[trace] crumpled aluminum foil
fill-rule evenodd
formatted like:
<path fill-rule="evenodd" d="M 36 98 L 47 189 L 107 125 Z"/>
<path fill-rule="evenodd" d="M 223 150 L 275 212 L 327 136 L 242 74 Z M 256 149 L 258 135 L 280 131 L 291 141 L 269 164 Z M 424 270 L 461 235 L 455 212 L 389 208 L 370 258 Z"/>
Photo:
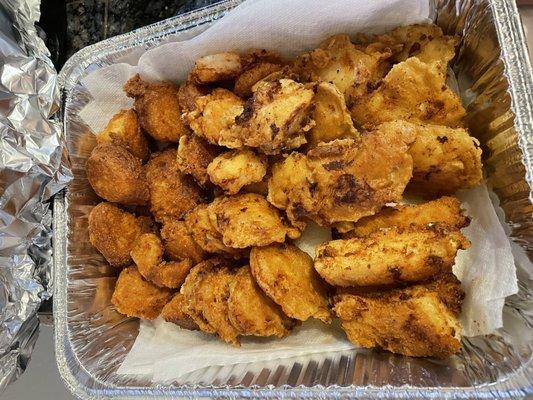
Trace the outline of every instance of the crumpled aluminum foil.
<path fill-rule="evenodd" d="M 40 0 L 0 0 L 0 340 L 0 392 L 26 369 L 38 334 L 39 321 L 37 311 L 42 301 L 51 297 L 51 222 L 52 218 L 49 200 L 72 179 L 64 149 L 60 123 L 51 117 L 59 110 L 59 91 L 57 85 L 57 73 L 48 57 L 49 53 L 45 45 L 38 35 L 34 24 L 40 17 Z"/>

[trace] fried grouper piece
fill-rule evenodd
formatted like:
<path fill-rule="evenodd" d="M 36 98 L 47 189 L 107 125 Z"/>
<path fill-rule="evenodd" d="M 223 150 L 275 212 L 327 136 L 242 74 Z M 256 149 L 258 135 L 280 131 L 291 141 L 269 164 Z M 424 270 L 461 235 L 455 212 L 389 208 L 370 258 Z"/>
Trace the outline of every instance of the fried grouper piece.
<path fill-rule="evenodd" d="M 228 317 L 233 326 L 237 329 L 240 335 L 259 336 L 273 336 L 281 338 L 288 335 L 294 326 L 296 321 L 287 317 L 282 311 L 280 307 L 269 298 L 259 287 L 251 274 L 249 265 L 239 269 L 230 285 L 230 292 L 228 300 Z"/>
<path fill-rule="evenodd" d="M 203 332 L 216 334 L 223 340 L 236 346 L 240 346 L 238 339 L 239 332 L 231 323 L 228 317 L 228 299 L 230 292 L 230 285 L 234 278 L 235 274 L 226 261 L 214 258 L 203 262 L 195 266 L 191 271 L 180 291 L 183 296 L 184 311 L 198 326 Z"/>
<path fill-rule="evenodd" d="M 241 57 L 238 53 L 230 52 L 223 52 L 204 56 L 197 59 L 189 76 L 189 80 L 197 84 L 205 84 L 232 79 L 239 75 L 243 69 Z"/>
<path fill-rule="evenodd" d="M 260 182 L 266 174 L 268 165 L 266 156 L 258 155 L 250 150 L 233 150 L 222 154 L 218 156 L 208 165 L 207 170 L 210 181 L 223 189 L 228 194 L 235 194 L 239 192 L 242 187 L 250 184 Z"/>
<path fill-rule="evenodd" d="M 134 107 L 139 117 L 140 126 L 151 136 L 158 141 L 178 142 L 181 136 L 188 133 L 188 129 L 181 119 L 181 109 L 178 98 L 178 87 L 170 82 L 152 83 L 144 81 L 137 74 L 126 83 L 124 87 L 127 96 L 135 99 Z"/>
<path fill-rule="evenodd" d="M 92 152 L 86 163 L 86 169 L 87 179 L 97 195 L 108 201 L 129 205 L 142 205 L 146 204 L 149 198 L 149 194 L 147 182 L 142 167 L 140 159 L 134 156 L 124 147 L 106 143 L 96 146 Z"/>
<path fill-rule="evenodd" d="M 378 88 L 361 97 L 355 101 L 350 109 L 353 120 L 356 125 L 368 128 L 388 121 L 403 120 L 454 127 L 461 126 L 466 112 L 458 96 L 446 86 L 445 77 L 440 73 L 438 63 L 426 64 L 414 56 L 394 66 L 382 81 Z"/>
<path fill-rule="evenodd" d="M 464 294 L 457 279 L 451 273 L 440 276 L 436 281 L 398 289 L 369 291 L 353 289 L 343 289 L 333 298 L 335 314 L 341 319 L 343 329 L 352 343 L 368 348 L 379 347 L 392 352 L 409 356 L 445 358 L 460 351 L 460 334 L 461 330 L 458 319 Z"/>
<path fill-rule="evenodd" d="M 157 318 L 165 305 L 172 297 L 172 291 L 165 288 L 161 288 L 145 280 L 135 267 L 127 267 L 120 272 L 111 301 L 118 312 L 129 317 L 136 317 L 149 320 Z"/>
<path fill-rule="evenodd" d="M 306 142 L 305 134 L 313 125 L 311 118 L 314 92 L 312 87 L 298 83 L 289 79 L 283 79 L 273 82 L 261 82 L 254 87 L 254 94 L 246 103 L 244 110 L 235 119 L 235 123 L 230 129 L 220 132 L 221 139 L 218 143 L 230 148 L 240 148 L 244 146 L 256 148 L 266 154 L 277 154 L 284 150 L 297 148 Z"/>
<path fill-rule="evenodd" d="M 316 251 L 315 268 L 322 277 L 330 284 L 343 287 L 354 286 L 370 286 L 396 284 L 425 281 L 443 273 L 451 272 L 457 251 L 466 249 L 470 247 L 470 243 L 467 238 L 463 236 L 459 230 L 442 225 L 433 225 L 428 227 L 414 226 L 404 229 L 392 227 L 386 230 L 377 231 L 362 238 L 356 238 L 335 240 L 319 245 Z"/>
<path fill-rule="evenodd" d="M 193 265 L 197 264 L 205 259 L 206 255 L 202 248 L 195 242 L 188 230 L 184 221 L 172 220 L 167 220 L 163 225 L 160 232 L 164 245 L 166 255 L 173 261 L 179 261 L 188 259 L 192 260 Z"/>
<path fill-rule="evenodd" d="M 378 214 L 360 219 L 355 225 L 353 230 L 342 235 L 344 239 L 358 237 L 363 237 L 385 228 L 395 227 L 403 229 L 413 226 L 419 226 L 424 227 L 430 224 L 444 224 L 452 228 L 459 229 L 468 226 L 470 221 L 468 217 L 463 214 L 461 210 L 461 205 L 458 199 L 453 197 L 443 197 L 426 203 L 415 205 L 400 205 L 393 207 L 388 207 L 381 210 Z"/>
<path fill-rule="evenodd" d="M 473 187 L 479 184 L 482 179 L 482 173 L 481 148 L 478 140 L 470 136 L 465 129 L 454 129 L 443 126 L 433 125 L 423 125 L 413 124 L 416 131 L 416 140 L 408 151 L 413 159 L 413 176 L 408 188 L 412 192 L 427 197 L 436 197 L 440 195 L 453 194 L 458 190 Z"/>
<path fill-rule="evenodd" d="M 252 274 L 260 288 L 275 302 L 280 305 L 286 315 L 297 320 L 304 321 L 312 317 L 319 319 L 327 323 L 331 320 L 328 307 L 327 286 L 313 268 L 313 261 L 309 255 L 293 245 L 283 244 L 277 244 L 264 247 L 254 247 L 250 254 L 250 265 Z"/>
<path fill-rule="evenodd" d="M 109 143 L 124 147 L 134 156 L 144 161 L 148 159 L 150 152 L 148 146 L 148 142 L 140 126 L 137 115 L 132 108 L 127 110 L 122 110 L 118 113 L 114 115 L 103 130 L 97 134 L 96 139 L 98 144 Z"/>
<path fill-rule="evenodd" d="M 161 312 L 161 316 L 165 321 L 173 323 L 185 329 L 192 330 L 199 330 L 198 326 L 191 318 L 191 317 L 184 312 L 185 305 L 184 302 L 185 301 L 184 297 L 181 293 L 177 293 L 164 307 Z"/>
<path fill-rule="evenodd" d="M 182 173 L 192 175 L 195 180 L 200 186 L 205 188 L 209 186 L 210 181 L 207 171 L 208 166 L 220 152 L 219 148 L 208 143 L 202 138 L 196 135 L 185 135 L 180 138 L 179 145 L 177 152 L 177 167 Z"/>
<path fill-rule="evenodd" d="M 269 181 L 269 189 L 268 200 L 278 208 L 285 209 L 291 222 L 296 224 L 308 218 L 322 225 L 331 225 L 337 223 L 350 223 L 377 212 L 387 203 L 399 201 L 411 176 L 412 168 L 412 159 L 407 153 L 407 149 L 414 139 L 414 131 L 409 127 L 399 127 L 395 129 L 382 129 L 363 135 L 361 140 L 347 139 L 338 139 L 328 143 L 321 143 L 305 155 L 293 153 L 283 161 L 272 166 L 272 176 Z"/>
<path fill-rule="evenodd" d="M 124 267 L 131 264 L 130 252 L 132 248 L 133 243 L 138 236 L 151 231 L 151 225 L 146 218 L 138 218 L 134 215 L 123 210 L 114 204 L 103 202 L 93 208 L 89 214 L 88 225 L 89 239 L 92 245 L 101 253 L 111 266 L 116 267 Z"/>
<path fill-rule="evenodd" d="M 167 219 L 179 219 L 187 212 L 203 201 L 203 195 L 202 191 L 190 176 L 185 175 L 180 172 L 177 167 L 176 155 L 177 153 L 176 149 L 171 148 L 154 154 L 145 167 L 150 194 L 150 210 L 158 222 L 163 222 Z"/>

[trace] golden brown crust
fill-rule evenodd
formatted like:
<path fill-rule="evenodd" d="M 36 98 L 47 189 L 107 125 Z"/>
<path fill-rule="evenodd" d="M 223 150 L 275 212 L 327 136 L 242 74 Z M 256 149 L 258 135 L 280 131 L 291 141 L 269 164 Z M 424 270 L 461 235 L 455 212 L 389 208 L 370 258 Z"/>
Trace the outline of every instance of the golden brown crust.
<path fill-rule="evenodd" d="M 207 95 L 210 91 L 210 88 L 194 84 L 193 82 L 187 81 L 179 87 L 178 92 L 178 101 L 180 105 L 182 113 L 187 113 L 196 110 L 196 101 L 199 97 Z"/>
<path fill-rule="evenodd" d="M 86 163 L 86 170 L 87 178 L 97 195 L 108 201 L 129 205 L 143 205 L 147 203 L 149 195 L 146 179 L 143 172 L 141 160 L 135 157 L 127 150 L 123 147 L 111 144 L 101 144 L 94 148 Z"/>
<path fill-rule="evenodd" d="M 177 152 L 177 167 L 182 173 L 192 175 L 198 184 L 204 188 L 208 187 L 210 182 L 207 170 L 207 167 L 220 152 L 219 148 L 208 143 L 202 138 L 196 135 L 185 135 L 180 138 L 179 145 Z"/>
<path fill-rule="evenodd" d="M 250 265 L 252 274 L 260 288 L 275 302 L 280 305 L 283 311 L 288 316 L 303 321 L 313 317 L 329 324 L 330 318 L 327 295 L 327 286 L 313 268 L 313 260 L 304 252 L 294 246 L 285 244 L 277 244 L 264 247 L 254 247 L 250 254 Z"/>
<path fill-rule="evenodd" d="M 239 96 L 245 98 L 249 98 L 252 94 L 252 87 L 258 82 L 264 78 L 275 72 L 280 71 L 283 67 L 279 64 L 275 64 L 267 62 L 258 62 L 260 63 L 254 64 L 247 69 L 238 76 L 235 82 L 234 88 L 234 92 Z"/>
<path fill-rule="evenodd" d="M 368 286 L 396 284 L 425 281 L 443 273 L 450 273 L 458 250 L 470 248 L 470 242 L 456 229 L 440 225 L 434 225 L 429 227 L 412 226 L 406 229 L 390 228 L 386 230 L 377 231 L 365 237 L 330 241 L 318 247 L 315 267 L 318 272 L 328 283 L 338 286 Z"/>
<path fill-rule="evenodd" d="M 190 259 L 194 265 L 202 261 L 206 256 L 204 251 L 194 240 L 187 229 L 185 221 L 167 220 L 163 225 L 160 233 L 163 241 L 166 255 L 173 261 L 178 261 Z"/>
<path fill-rule="evenodd" d="M 177 168 L 176 153 L 176 149 L 168 149 L 161 152 L 153 154 L 151 159 L 146 165 L 146 176 L 148 183 L 150 194 L 150 209 L 155 219 L 159 222 L 164 222 L 167 218 L 176 219 L 181 218 L 190 210 L 203 201 L 203 195 L 202 191 L 190 176 L 183 175 Z"/>
<path fill-rule="evenodd" d="M 232 79 L 239 75 L 242 70 L 242 62 L 241 57 L 238 53 L 230 52 L 225 52 L 204 56 L 197 59 L 189 76 L 189 80 L 197 84 L 205 84 Z"/>
<path fill-rule="evenodd" d="M 143 279 L 140 273 L 133 267 L 127 267 L 120 272 L 111 301 L 119 313 L 123 314 L 129 317 L 136 317 L 151 320 L 157 318 L 165 305 L 172 298 L 172 293 L 169 289 L 161 288 Z"/>
<path fill-rule="evenodd" d="M 148 146 L 148 142 L 139 124 L 137 115 L 133 109 L 122 110 L 113 116 L 106 126 L 101 132 L 97 134 L 96 139 L 98 144 L 109 143 L 124 147 L 134 156 L 142 160 L 143 162 L 147 160 L 150 154 Z"/>
<path fill-rule="evenodd" d="M 364 292 L 354 290 L 342 291 L 334 297 L 334 311 L 340 319 L 350 341 L 364 347 L 379 347 L 392 352 L 412 356 L 445 358 L 460 351 L 460 326 L 457 318 L 464 295 L 459 282 L 451 273 L 440 277 L 437 281 L 393 290 Z"/>
<path fill-rule="evenodd" d="M 170 82 L 151 83 L 142 80 L 138 74 L 125 83 L 124 90 L 128 96 L 135 99 L 134 107 L 139 117 L 140 126 L 151 136 L 158 141 L 178 142 L 181 136 L 190 132 L 181 119 L 181 109 L 178 98 L 178 87 Z"/>
<path fill-rule="evenodd" d="M 184 312 L 184 297 L 181 293 L 177 293 L 164 307 L 161 312 L 161 316 L 165 321 L 173 323 L 185 329 L 190 330 L 198 330 L 199 328 L 197 324 Z"/>

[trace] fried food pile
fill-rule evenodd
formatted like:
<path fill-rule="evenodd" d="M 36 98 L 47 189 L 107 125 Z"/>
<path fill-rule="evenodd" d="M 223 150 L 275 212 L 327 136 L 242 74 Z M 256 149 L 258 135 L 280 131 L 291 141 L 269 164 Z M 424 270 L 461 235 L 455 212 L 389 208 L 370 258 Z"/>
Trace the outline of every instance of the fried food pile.
<path fill-rule="evenodd" d="M 452 270 L 458 250 L 469 249 L 470 243 L 460 230 L 470 224 L 453 193 L 479 184 L 482 179 L 481 151 L 478 140 L 470 136 L 464 124 L 465 109 L 446 81 L 448 62 L 454 57 L 459 38 L 446 35 L 435 25 L 414 25 L 375 36 L 358 35 L 354 41 L 344 34 L 328 38 L 316 49 L 289 61 L 266 49 L 240 54 L 229 52 L 200 57 L 185 82 L 147 82 L 135 75 L 123 88 L 134 101 L 134 108 L 117 113 L 97 136 L 97 144 L 86 163 L 87 180 L 102 200 L 89 214 L 89 241 L 119 274 L 112 302 L 119 313 L 148 320 L 159 316 L 185 329 L 200 330 L 239 347 L 241 336 L 284 337 L 309 317 L 327 324 L 338 317 L 349 340 L 362 347 L 378 347 L 398 354 L 445 358 L 459 351 L 461 330 L 458 319 L 464 294 Z M 332 230 L 334 239 L 318 245 L 314 259 L 293 244 L 310 222 Z M 423 200 L 411 205 L 405 199 L 414 195 Z"/>

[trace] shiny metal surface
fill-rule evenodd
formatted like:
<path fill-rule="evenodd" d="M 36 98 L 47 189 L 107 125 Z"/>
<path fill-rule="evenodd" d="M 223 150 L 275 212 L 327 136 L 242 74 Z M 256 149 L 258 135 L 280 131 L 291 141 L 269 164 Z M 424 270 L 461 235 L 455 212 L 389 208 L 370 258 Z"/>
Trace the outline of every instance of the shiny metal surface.
<path fill-rule="evenodd" d="M 520 293 L 507 299 L 504 315 L 505 327 L 495 335 L 464 339 L 462 353 L 445 361 L 408 358 L 377 351 L 360 351 L 347 355 L 333 355 L 323 363 L 295 363 L 290 369 L 266 364 L 260 373 L 252 373 L 247 365 L 210 368 L 187 376 L 169 386 L 152 386 L 148 379 L 119 376 L 115 372 L 136 338 L 138 322 L 113 312 L 109 300 L 116 274 L 88 242 L 87 213 L 98 200 L 85 179 L 84 162 L 94 145 L 94 137 L 77 115 L 89 99 L 87 92 L 79 82 L 88 72 L 168 40 L 182 40 L 196 34 L 240 1 L 230 1 L 135 31 L 86 48 L 68 61 L 59 77 L 63 92 L 63 120 L 74 177 L 73 184 L 54 201 L 55 290 L 54 295 L 57 358 L 59 369 L 68 387 L 79 397 L 148 398 L 168 398 L 198 396 L 225 397 L 306 397 L 310 398 L 365 397 L 397 398 L 402 397 L 518 397 L 533 393 L 533 343 L 532 338 L 533 310 L 530 275 L 519 266 Z M 464 38 L 454 66 L 462 96 L 469 113 L 469 126 L 484 146 L 487 177 L 498 195 L 511 229 L 511 237 L 528 251 L 533 247 L 531 188 L 533 180 L 533 128 L 533 82 L 523 34 L 514 2 L 510 0 L 488 0 L 482 1 L 436 0 L 436 21 L 448 32 L 460 32 Z"/>

